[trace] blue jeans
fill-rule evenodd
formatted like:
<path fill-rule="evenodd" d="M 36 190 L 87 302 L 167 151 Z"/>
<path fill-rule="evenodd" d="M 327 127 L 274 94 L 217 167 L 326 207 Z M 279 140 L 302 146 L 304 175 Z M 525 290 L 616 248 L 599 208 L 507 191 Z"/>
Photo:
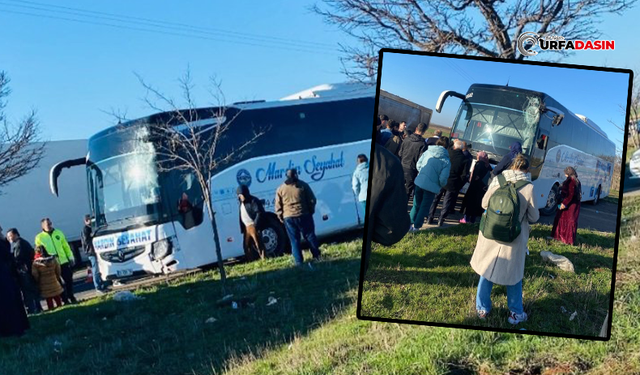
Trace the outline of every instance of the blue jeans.
<path fill-rule="evenodd" d="M 429 191 L 423 189 L 415 185 L 414 196 L 414 200 L 412 208 L 410 213 L 410 217 L 411 221 L 415 228 L 421 228 L 423 225 L 425 216 L 426 216 L 432 204 L 435 194 Z"/>
<path fill-rule="evenodd" d="M 479 311 L 484 311 L 488 313 L 491 309 L 491 291 L 493 286 L 492 282 L 481 276 L 478 285 L 476 300 L 476 309 Z M 510 286 L 506 286 L 507 290 L 507 299 L 509 310 L 514 313 L 519 314 L 523 314 L 522 284 L 522 279 L 517 284 Z"/>
<path fill-rule="evenodd" d="M 101 280 L 96 256 L 88 256 L 91 266 L 93 280 L 94 286 L 96 290 L 100 290 L 103 289 L 102 280 Z"/>
<path fill-rule="evenodd" d="M 360 215 L 359 215 L 363 223 L 366 217 L 366 200 L 364 201 L 359 201 Z"/>
<path fill-rule="evenodd" d="M 315 234 L 315 228 L 312 215 L 308 214 L 297 217 L 289 217 L 284 219 L 285 225 L 289 239 L 290 239 L 292 253 L 296 265 L 301 265 L 303 262 L 303 256 L 300 247 L 301 235 L 306 239 L 310 246 L 310 249 L 314 258 L 320 258 L 320 252 L 317 238 Z"/>

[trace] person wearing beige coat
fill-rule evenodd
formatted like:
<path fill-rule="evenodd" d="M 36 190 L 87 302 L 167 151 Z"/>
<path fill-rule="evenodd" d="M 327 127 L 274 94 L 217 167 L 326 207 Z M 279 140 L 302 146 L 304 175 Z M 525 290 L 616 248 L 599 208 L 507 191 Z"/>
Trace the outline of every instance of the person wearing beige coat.
<path fill-rule="evenodd" d="M 480 277 L 476 299 L 476 307 L 479 318 L 484 319 L 491 309 L 491 301 L 490 297 L 493 284 L 503 285 L 507 286 L 507 297 L 510 314 L 508 320 L 512 325 L 527 320 L 527 314 L 523 311 L 522 294 L 522 281 L 524 274 L 524 268 L 531 223 L 535 223 L 539 218 L 539 212 L 534 199 L 535 194 L 533 184 L 527 184 L 518 190 L 520 208 L 519 219 L 521 223 L 521 231 L 514 241 L 507 243 L 485 238 L 481 232 L 479 232 L 476 246 L 470 264 L 473 269 Z M 529 162 L 526 157 L 520 155 L 512 162 L 512 168 L 501 172 L 506 180 L 513 183 L 522 180 L 530 180 L 528 176 Z M 498 179 L 494 178 L 482 200 L 482 207 L 486 209 L 493 194 L 499 187 Z"/>

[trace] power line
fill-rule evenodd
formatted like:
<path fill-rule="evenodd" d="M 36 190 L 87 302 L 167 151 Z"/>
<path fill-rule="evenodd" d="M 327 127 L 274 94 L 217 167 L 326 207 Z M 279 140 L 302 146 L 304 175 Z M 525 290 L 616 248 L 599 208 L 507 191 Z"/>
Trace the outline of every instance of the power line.
<path fill-rule="evenodd" d="M 107 17 L 92 16 L 99 18 L 105 18 L 122 22 L 124 19 L 129 20 L 142 21 L 146 23 L 154 24 L 154 26 L 179 28 L 193 30 L 206 33 L 219 33 L 233 35 L 237 35 L 242 37 L 263 40 L 267 39 L 276 40 L 286 43 L 291 43 L 305 45 L 313 45 L 319 47 L 336 48 L 331 44 L 318 42 L 298 40 L 293 39 L 239 32 L 213 28 L 195 26 L 187 24 L 160 20 L 155 20 L 147 18 L 124 15 L 83 9 L 35 2 L 23 0 L 5 0 L 14 3 L 37 5 L 41 7 L 63 9 L 77 13 L 85 13 L 83 14 L 74 14 L 89 18 L 88 14 L 102 15 Z M 29 8 L 58 12 L 65 12 L 60 10 L 36 8 L 31 7 Z M 28 7 L 25 5 L 11 4 L 11 6 L 24 7 Z"/>
<path fill-rule="evenodd" d="M 202 33 L 185 30 L 178 30 L 181 32 L 167 31 L 162 30 L 167 29 L 171 30 L 171 28 L 166 28 L 155 25 L 142 25 L 145 26 L 154 27 L 157 29 L 152 29 L 135 26 L 121 25 L 99 21 L 65 17 L 6 9 L 0 9 L 1 12 L 44 18 L 68 21 L 87 24 L 139 31 L 192 38 L 241 44 L 260 47 L 275 48 L 301 52 L 310 53 L 318 53 L 339 55 L 337 50 L 319 50 L 315 47 L 306 47 L 265 40 L 259 42 L 244 41 L 250 38 L 227 36 L 214 38 L 206 36 Z M 0 2 L 0 5 L 5 5 L 16 6 Z M 46 12 L 51 10 L 41 9 L 37 9 Z M 120 20 L 114 20 L 117 22 L 124 22 Z M 240 39 L 242 40 L 234 40 L 228 38 Z M 78 15 L 82 17 L 87 16 Z"/>

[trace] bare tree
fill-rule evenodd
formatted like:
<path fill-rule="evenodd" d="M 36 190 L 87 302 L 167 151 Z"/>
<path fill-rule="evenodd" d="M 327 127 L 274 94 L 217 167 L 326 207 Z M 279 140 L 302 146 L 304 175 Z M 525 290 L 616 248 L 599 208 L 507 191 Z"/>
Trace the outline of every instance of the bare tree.
<path fill-rule="evenodd" d="M 221 278 L 223 293 L 226 293 L 226 273 L 224 267 L 212 200 L 212 189 L 211 182 L 214 172 L 234 162 L 246 152 L 250 151 L 252 145 L 267 129 L 256 131 L 254 128 L 241 145 L 221 153 L 221 141 L 241 111 L 229 111 L 220 81 L 214 77 L 210 78 L 211 87 L 209 91 L 215 102 L 215 107 L 205 110 L 197 108 L 193 96 L 194 85 L 189 70 L 179 80 L 186 107 L 179 108 L 175 100 L 167 96 L 146 82 L 141 76 L 137 75 L 140 82 L 147 91 L 145 103 L 157 112 L 164 112 L 169 115 L 163 120 L 149 125 L 149 136 L 155 138 L 158 172 L 183 171 L 193 173 L 203 193 L 204 204 L 213 229 L 215 250 Z"/>
<path fill-rule="evenodd" d="M 493 0 L 322 0 L 323 5 L 316 4 L 310 9 L 324 18 L 326 22 L 337 26 L 357 41 L 358 47 L 341 46 L 344 54 L 342 61 L 345 72 L 349 78 L 361 81 L 374 80 L 377 69 L 377 51 L 382 47 L 411 49 L 423 51 L 453 53 L 522 60 L 526 57 L 517 52 L 517 38 L 523 31 L 532 31 L 541 34 L 552 34 L 562 36 L 566 39 L 598 39 L 601 34 L 597 27 L 602 15 L 609 13 L 621 14 L 632 7 L 637 0 L 583 0 L 579 1 L 547 0 L 530 1 L 526 0 L 507 1 Z M 554 54 L 560 57 L 567 56 L 567 51 L 559 51 Z"/>
<path fill-rule="evenodd" d="M 5 113 L 6 103 L 6 99 L 11 92 L 9 86 L 10 80 L 5 72 L 0 71 L 0 121 L 2 124 L 0 131 L 0 187 L 4 186 L 13 181 L 23 176 L 36 167 L 44 155 L 44 151 L 45 143 L 41 141 L 39 137 L 40 133 L 35 111 L 32 111 L 27 115 L 16 125 L 11 125 L 8 120 Z"/>

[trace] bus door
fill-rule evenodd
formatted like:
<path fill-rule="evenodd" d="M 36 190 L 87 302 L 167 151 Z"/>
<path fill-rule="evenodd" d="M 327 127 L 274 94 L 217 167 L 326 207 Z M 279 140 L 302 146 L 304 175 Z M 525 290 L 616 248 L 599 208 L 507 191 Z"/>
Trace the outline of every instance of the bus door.
<path fill-rule="evenodd" d="M 536 135 L 535 141 L 533 142 L 530 160 L 530 171 L 532 179 L 533 180 L 537 179 L 539 176 L 543 166 L 546 154 L 548 144 L 549 140 L 549 132 L 540 127 Z"/>

